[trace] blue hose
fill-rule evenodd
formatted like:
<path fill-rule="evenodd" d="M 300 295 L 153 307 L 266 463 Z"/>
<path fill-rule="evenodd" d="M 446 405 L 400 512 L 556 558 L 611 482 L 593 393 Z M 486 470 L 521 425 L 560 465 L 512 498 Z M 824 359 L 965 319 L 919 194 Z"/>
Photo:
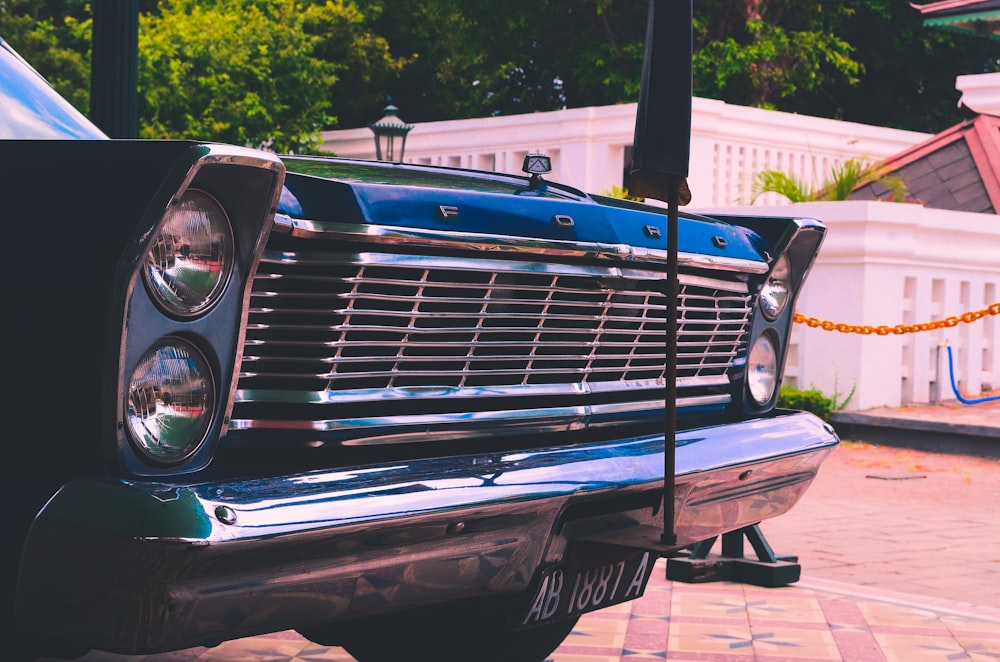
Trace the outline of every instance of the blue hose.
<path fill-rule="evenodd" d="M 958 401 L 964 404 L 976 404 L 995 401 L 1000 401 L 1000 395 L 976 399 L 967 399 L 962 396 L 959 391 L 956 383 L 953 362 L 952 349 L 950 345 L 947 348 L 949 366 L 950 378 L 952 389 Z"/>

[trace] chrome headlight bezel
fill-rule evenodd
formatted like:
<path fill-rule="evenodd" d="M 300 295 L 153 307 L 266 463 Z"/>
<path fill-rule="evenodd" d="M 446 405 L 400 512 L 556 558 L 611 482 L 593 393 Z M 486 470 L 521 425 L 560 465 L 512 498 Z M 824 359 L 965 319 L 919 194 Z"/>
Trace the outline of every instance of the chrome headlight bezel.
<path fill-rule="evenodd" d="M 758 407 L 764 407 L 775 398 L 780 378 L 779 371 L 779 343 L 773 332 L 768 330 L 758 336 L 750 348 L 747 356 L 746 373 L 746 391 L 751 401 Z"/>
<path fill-rule="evenodd" d="M 757 232 L 761 257 L 768 262 L 769 268 L 764 278 L 755 282 L 755 307 L 748 342 L 741 357 L 743 369 L 740 373 L 740 403 L 735 410 L 741 416 L 759 416 L 771 410 L 776 406 L 792 341 L 793 321 L 792 313 L 803 283 L 815 260 L 826 231 L 825 226 L 817 220 L 805 217 L 779 219 L 756 219 L 747 225 Z"/>
<path fill-rule="evenodd" d="M 771 321 L 778 319 L 785 311 L 792 296 L 792 275 L 790 262 L 787 255 L 783 254 L 776 259 L 761 288 L 759 297 L 760 309 L 765 318 Z"/>
<path fill-rule="evenodd" d="M 110 338 L 114 360 L 107 363 L 109 385 L 114 384 L 115 396 L 107 398 L 108 464 L 127 476 L 170 476 L 201 471 L 210 464 L 227 429 L 235 395 L 253 276 L 270 232 L 285 174 L 283 162 L 273 154 L 233 146 L 191 143 L 184 147 L 158 184 L 122 254 L 111 293 L 112 313 L 121 333 Z M 134 383 L 143 363 L 167 339 L 180 339 L 191 344 L 204 360 L 195 371 L 203 376 L 211 375 L 213 395 L 204 405 L 212 411 L 197 419 L 197 428 L 171 448 L 143 438 L 142 423 L 129 408 L 129 393 L 143 384 L 141 377 Z M 184 202 L 192 198 L 219 210 L 212 212 L 227 239 L 231 236 L 232 250 L 211 251 L 212 238 L 202 244 L 200 255 L 211 259 L 219 258 L 219 277 L 180 308 L 172 308 L 147 272 L 151 256 L 169 256 L 163 249 L 164 232 L 170 233 L 171 217 Z M 132 396 L 137 399 L 147 396 L 153 407 L 168 405 L 151 392 Z"/>
<path fill-rule="evenodd" d="M 218 303 L 228 285 L 233 268 L 234 254 L 234 237 L 231 222 L 225 209 L 214 197 L 202 190 L 191 188 L 170 204 L 147 250 L 142 270 L 144 283 L 156 302 L 167 314 L 181 318 L 191 318 L 205 313 Z"/>
<path fill-rule="evenodd" d="M 156 466 L 169 466 L 182 463 L 195 454 L 205 441 L 212 426 L 217 398 L 217 380 L 208 359 L 195 343 L 181 337 L 168 336 L 156 343 L 142 356 L 129 376 L 124 396 L 125 426 L 130 441 L 135 449 L 141 453 L 145 460 Z"/>

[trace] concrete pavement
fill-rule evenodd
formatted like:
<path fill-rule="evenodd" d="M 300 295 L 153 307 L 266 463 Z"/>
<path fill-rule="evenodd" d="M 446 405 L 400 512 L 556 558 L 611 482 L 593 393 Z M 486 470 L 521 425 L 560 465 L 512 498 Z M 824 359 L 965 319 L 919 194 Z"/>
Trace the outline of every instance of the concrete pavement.
<path fill-rule="evenodd" d="M 1000 458 L 1000 390 L 982 394 L 968 400 L 989 400 L 976 404 L 965 404 L 956 399 L 945 400 L 939 405 L 912 405 L 896 408 L 882 407 L 860 412 L 833 412 L 831 420 L 842 438 L 945 453 L 976 455 Z"/>
<path fill-rule="evenodd" d="M 859 586 L 988 606 L 1000 610 L 1000 520 L 997 509 L 1000 499 L 1000 459 L 937 453 L 845 440 L 831 455 L 801 501 L 789 513 L 763 523 L 761 528 L 776 553 L 798 554 L 803 576 L 839 581 Z"/>

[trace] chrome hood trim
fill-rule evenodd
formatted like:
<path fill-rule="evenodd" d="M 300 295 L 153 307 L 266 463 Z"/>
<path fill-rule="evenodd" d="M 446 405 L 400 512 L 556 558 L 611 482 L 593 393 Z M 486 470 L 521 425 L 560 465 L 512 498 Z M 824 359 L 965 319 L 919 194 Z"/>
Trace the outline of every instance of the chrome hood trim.
<path fill-rule="evenodd" d="M 299 219 L 278 213 L 275 218 L 274 231 L 305 238 L 348 241 L 362 239 L 366 242 L 415 248 L 457 249 L 472 252 L 496 252 L 514 254 L 574 257 L 655 264 L 667 264 L 667 251 L 623 244 L 551 240 L 490 234 L 452 231 L 445 232 L 425 229 L 383 225 L 364 225 Z M 769 267 L 767 262 L 680 252 L 678 259 L 679 266 L 755 274 L 767 273 Z"/>

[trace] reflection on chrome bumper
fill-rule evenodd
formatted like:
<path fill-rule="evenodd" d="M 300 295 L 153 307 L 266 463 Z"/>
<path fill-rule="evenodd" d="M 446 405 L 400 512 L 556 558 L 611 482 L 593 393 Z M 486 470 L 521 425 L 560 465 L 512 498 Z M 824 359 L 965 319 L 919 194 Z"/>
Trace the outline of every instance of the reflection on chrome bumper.
<path fill-rule="evenodd" d="M 576 536 L 616 527 L 662 526 L 662 510 L 639 497 L 662 490 L 663 436 L 501 454 L 422 460 L 407 464 L 304 474 L 261 480 L 190 485 L 84 479 L 66 485 L 39 515 L 27 542 L 18 593 L 18 614 L 29 628 L 33 625 L 103 649 L 127 653 L 155 652 L 474 596 L 522 592 L 544 564 L 557 561 Z M 677 434 L 676 526 L 679 547 L 781 514 L 799 499 L 837 439 L 831 428 L 809 414 L 796 413 Z"/>

